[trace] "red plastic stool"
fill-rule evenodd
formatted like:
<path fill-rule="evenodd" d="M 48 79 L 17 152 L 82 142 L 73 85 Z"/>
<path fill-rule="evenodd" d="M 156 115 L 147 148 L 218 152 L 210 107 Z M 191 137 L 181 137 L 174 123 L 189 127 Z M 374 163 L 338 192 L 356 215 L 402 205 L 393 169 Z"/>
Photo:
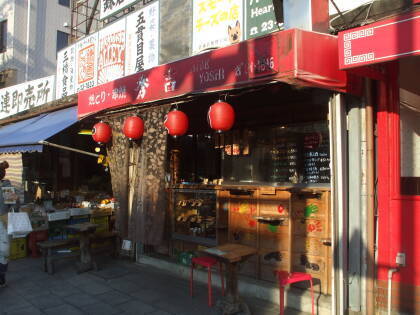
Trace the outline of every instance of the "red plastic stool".
<path fill-rule="evenodd" d="M 292 272 L 290 273 L 286 271 L 280 271 L 276 270 L 275 273 L 277 277 L 279 282 L 280 292 L 280 315 L 284 315 L 284 289 L 286 285 L 298 282 L 305 281 L 309 281 L 310 283 L 311 290 L 312 306 L 312 315 L 315 315 L 314 304 L 314 299 L 313 284 L 312 277 L 310 274 L 299 272 Z"/>
<path fill-rule="evenodd" d="M 190 285 L 190 295 L 193 296 L 193 275 L 194 265 L 199 265 L 207 268 L 208 270 L 208 305 L 212 307 L 212 296 L 211 275 L 211 267 L 217 264 L 219 265 L 219 270 L 221 279 L 222 291 L 222 295 L 224 295 L 224 280 L 222 272 L 222 264 L 215 259 L 210 257 L 196 257 L 192 258 L 191 268 Z"/>

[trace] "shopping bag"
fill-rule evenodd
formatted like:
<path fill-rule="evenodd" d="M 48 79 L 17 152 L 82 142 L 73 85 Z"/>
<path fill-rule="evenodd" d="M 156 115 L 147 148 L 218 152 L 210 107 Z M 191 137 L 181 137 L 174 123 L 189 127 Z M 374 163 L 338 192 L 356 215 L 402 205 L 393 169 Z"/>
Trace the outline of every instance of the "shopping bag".
<path fill-rule="evenodd" d="M 30 220 L 28 214 L 25 212 L 9 212 L 8 215 L 8 220 L 7 231 L 9 235 L 13 235 L 14 238 L 20 237 L 24 237 L 32 231 L 32 228 Z"/>

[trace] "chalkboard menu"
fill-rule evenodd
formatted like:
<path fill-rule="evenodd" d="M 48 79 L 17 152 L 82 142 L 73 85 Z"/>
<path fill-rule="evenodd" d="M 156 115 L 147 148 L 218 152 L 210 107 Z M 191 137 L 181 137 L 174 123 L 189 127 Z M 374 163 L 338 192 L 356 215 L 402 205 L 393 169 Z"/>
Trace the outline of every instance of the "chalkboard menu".
<path fill-rule="evenodd" d="M 329 141 L 329 137 L 328 133 L 317 132 L 313 132 L 304 134 L 303 141 L 304 155 L 303 153 L 304 163 L 304 177 L 303 181 L 306 183 L 326 183 L 330 182 L 330 168 Z"/>
<path fill-rule="evenodd" d="M 284 136 L 277 139 L 276 140 L 274 145 L 270 151 L 271 159 L 271 173 L 269 181 L 274 182 L 288 182 L 297 183 L 299 180 L 299 163 L 301 152 L 298 137 L 289 134 Z"/>

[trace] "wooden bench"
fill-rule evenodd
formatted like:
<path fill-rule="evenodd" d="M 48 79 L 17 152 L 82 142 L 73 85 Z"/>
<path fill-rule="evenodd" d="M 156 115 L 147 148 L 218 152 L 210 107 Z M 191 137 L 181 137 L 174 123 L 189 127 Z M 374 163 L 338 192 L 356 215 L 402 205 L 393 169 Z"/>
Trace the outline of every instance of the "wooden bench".
<path fill-rule="evenodd" d="M 80 255 L 80 251 L 73 251 L 69 248 L 79 245 L 79 241 L 76 237 L 72 239 L 62 240 L 50 240 L 37 243 L 42 253 L 43 259 L 43 268 L 44 272 L 48 272 L 50 275 L 54 273 L 54 269 L 53 262 L 56 260 L 76 257 Z M 66 251 L 60 252 L 61 249 Z M 69 253 L 67 250 L 70 250 Z"/>
<path fill-rule="evenodd" d="M 42 253 L 43 259 L 43 270 L 49 274 L 54 274 L 54 267 L 53 262 L 57 260 L 71 258 L 80 256 L 80 251 L 76 250 L 67 251 L 72 248 L 79 245 L 79 238 L 71 238 L 73 239 L 61 240 L 50 240 L 37 243 Z M 95 254 L 107 252 L 111 252 L 112 256 L 116 257 L 118 252 L 117 249 L 117 233 L 113 232 L 102 232 L 100 233 L 92 234 L 90 239 L 91 245 L 91 250 L 92 254 Z M 60 250 L 67 250 L 64 252 L 60 252 Z M 110 244 L 106 243 L 110 240 Z"/>

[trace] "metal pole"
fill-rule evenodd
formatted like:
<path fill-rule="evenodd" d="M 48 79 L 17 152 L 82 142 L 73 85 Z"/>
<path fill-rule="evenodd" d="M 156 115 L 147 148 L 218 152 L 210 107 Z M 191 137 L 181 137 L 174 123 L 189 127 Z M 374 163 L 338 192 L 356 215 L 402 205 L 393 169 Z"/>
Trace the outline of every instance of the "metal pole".
<path fill-rule="evenodd" d="M 40 141 L 37 143 L 44 145 L 46 145 L 58 148 L 75 152 L 91 156 L 96 158 L 100 156 L 101 155 L 97 154 L 81 150 L 73 148 L 66 146 L 56 144 L 45 141 Z"/>
<path fill-rule="evenodd" d="M 331 180 L 332 186 L 331 192 L 332 196 L 332 208 L 333 214 L 332 218 L 333 244 L 334 242 L 333 251 L 334 266 L 333 277 L 333 314 L 341 315 L 346 313 L 347 309 L 347 298 L 348 294 L 347 285 L 348 280 L 347 273 L 347 245 L 348 227 L 347 223 L 348 209 L 348 202 L 347 197 L 348 193 L 347 158 L 347 133 L 345 103 L 342 95 L 336 94 L 331 99 L 329 107 L 330 111 L 331 144 L 330 153 L 332 165 L 332 176 Z"/>

